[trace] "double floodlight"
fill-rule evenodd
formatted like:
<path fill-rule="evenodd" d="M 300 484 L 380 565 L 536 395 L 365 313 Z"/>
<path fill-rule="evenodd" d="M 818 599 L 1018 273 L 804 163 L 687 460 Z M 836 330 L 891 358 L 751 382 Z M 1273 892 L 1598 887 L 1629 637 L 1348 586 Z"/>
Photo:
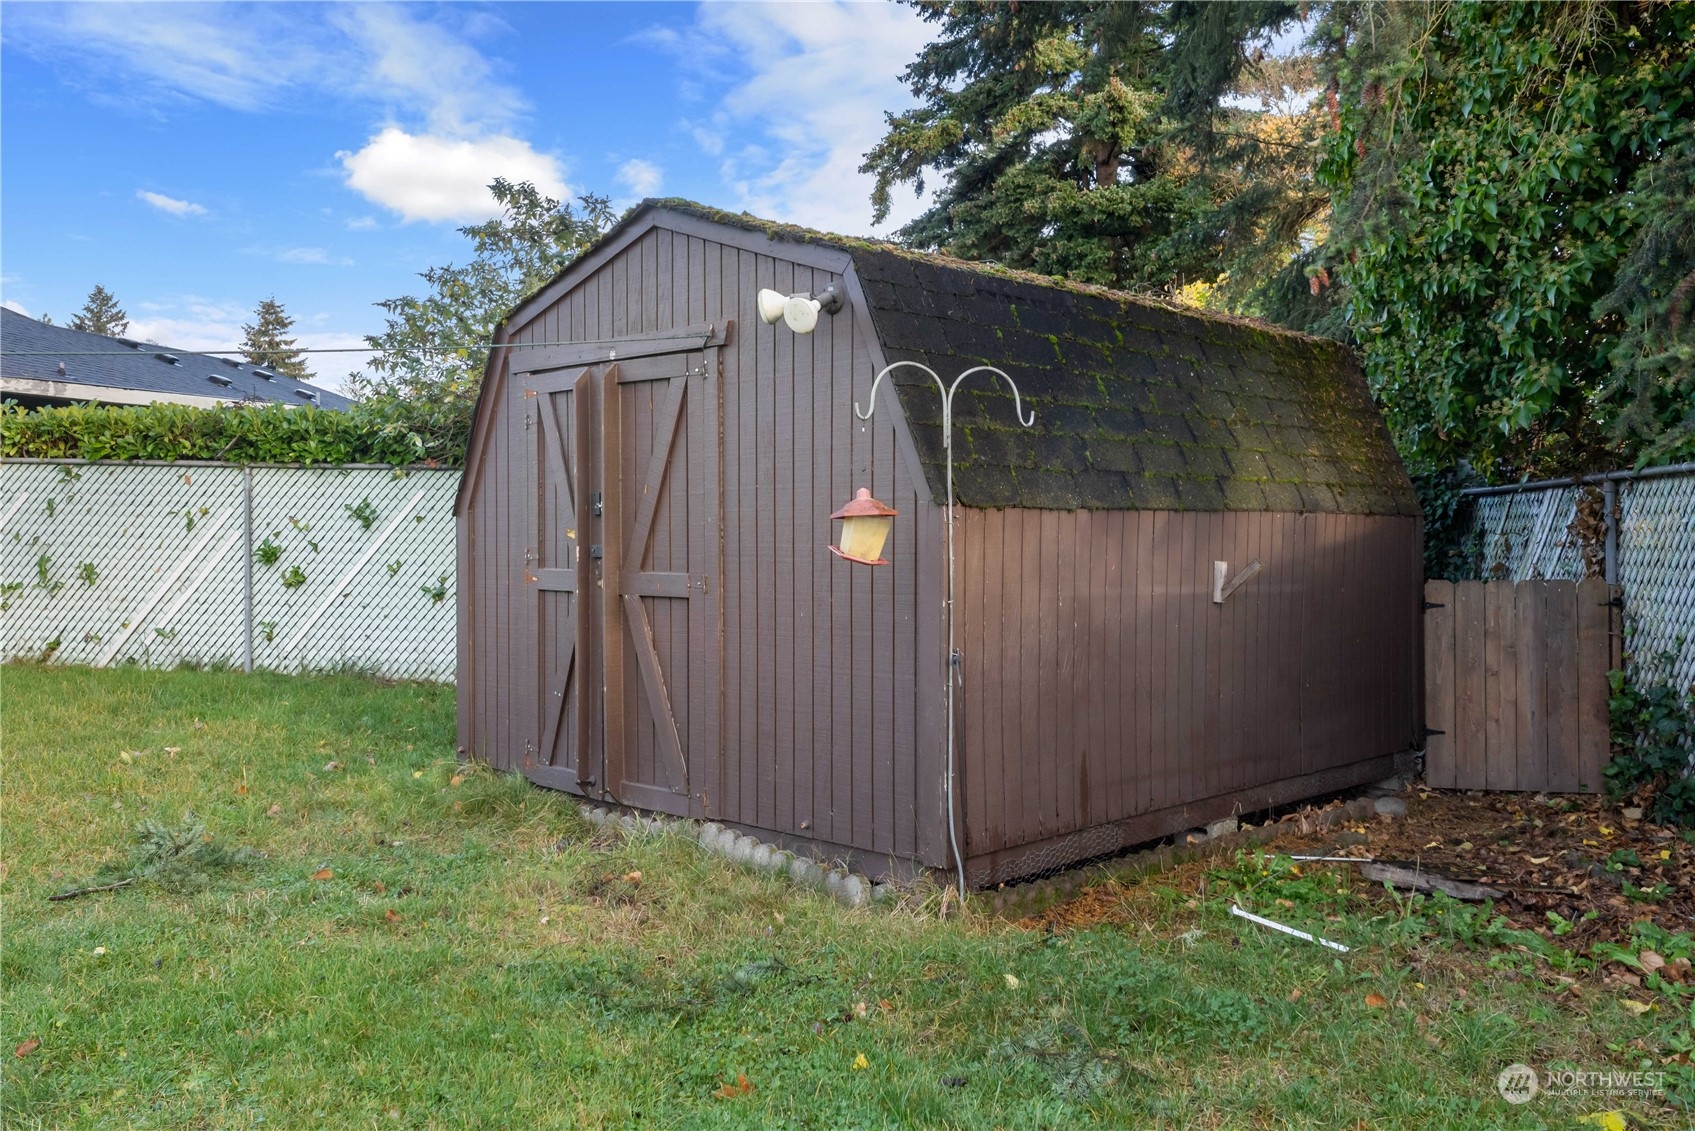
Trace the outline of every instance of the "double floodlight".
<path fill-rule="evenodd" d="M 816 327 L 820 312 L 835 315 L 843 306 L 842 290 L 839 284 L 832 284 L 823 291 L 816 294 L 802 291 L 788 296 L 768 288 L 760 290 L 756 298 L 759 317 L 768 325 L 774 325 L 779 321 L 785 322 L 792 331 L 798 334 L 811 334 Z"/>

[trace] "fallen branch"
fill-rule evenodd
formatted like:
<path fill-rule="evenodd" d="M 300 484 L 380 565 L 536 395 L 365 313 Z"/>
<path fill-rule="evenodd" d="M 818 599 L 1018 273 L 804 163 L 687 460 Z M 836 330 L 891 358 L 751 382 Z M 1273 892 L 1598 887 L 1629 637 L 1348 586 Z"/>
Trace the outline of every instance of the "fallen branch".
<path fill-rule="evenodd" d="M 1362 863 L 1359 870 L 1367 879 L 1384 883 L 1402 890 L 1424 892 L 1441 892 L 1461 901 L 1476 902 L 1502 898 L 1506 893 L 1498 888 L 1455 880 L 1418 869 L 1383 863 Z"/>
<path fill-rule="evenodd" d="M 136 880 L 131 877 L 110 884 L 78 888 L 48 896 L 49 901 L 64 901 L 85 895 L 115 890 L 133 884 Z"/>

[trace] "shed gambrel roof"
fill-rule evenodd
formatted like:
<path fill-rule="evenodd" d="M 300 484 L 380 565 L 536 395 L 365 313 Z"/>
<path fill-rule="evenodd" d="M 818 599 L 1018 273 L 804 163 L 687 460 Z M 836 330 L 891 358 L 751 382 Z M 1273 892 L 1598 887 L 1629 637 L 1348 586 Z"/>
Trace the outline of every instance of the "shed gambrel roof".
<path fill-rule="evenodd" d="M 984 508 L 1222 510 L 1419 515 L 1419 503 L 1354 357 L 1342 344 L 1247 319 L 1218 315 L 1127 293 L 733 214 L 678 200 L 649 200 L 625 217 L 620 230 L 651 210 L 670 211 L 787 241 L 833 247 L 849 254 L 885 359 L 921 361 L 947 380 L 976 364 L 995 365 L 1012 375 L 1036 418 L 1032 428 L 1019 428 L 1004 384 L 980 377 L 961 387 L 955 402 L 955 491 L 961 505 Z M 944 472 L 939 399 L 930 378 L 908 368 L 892 374 L 927 478 L 940 499 Z"/>
<path fill-rule="evenodd" d="M 138 395 L 124 403 L 145 403 L 144 397 L 189 402 L 278 402 L 296 406 L 311 403 L 328 409 L 347 409 L 353 401 L 335 392 L 237 360 L 190 352 L 48 324 L 0 307 L 0 377 L 24 383 L 22 392 L 78 400 L 103 400 L 102 390 L 127 390 Z"/>

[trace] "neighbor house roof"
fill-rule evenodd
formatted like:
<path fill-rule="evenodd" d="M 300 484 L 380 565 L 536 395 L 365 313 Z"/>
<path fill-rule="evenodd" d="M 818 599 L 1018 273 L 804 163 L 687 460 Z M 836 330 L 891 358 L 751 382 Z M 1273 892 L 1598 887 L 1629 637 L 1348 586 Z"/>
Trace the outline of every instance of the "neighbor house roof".
<path fill-rule="evenodd" d="M 817 245 L 848 253 L 885 358 L 925 363 L 947 382 L 977 364 L 1001 367 L 1016 381 L 1036 420 L 1031 428 L 1019 428 L 1005 384 L 981 374 L 959 389 L 955 402 L 955 493 L 961 505 L 989 508 L 1231 510 L 1420 515 L 1418 500 L 1354 357 L 1342 344 L 1265 323 L 1067 280 L 768 221 L 675 199 L 652 199 L 629 211 L 601 242 L 608 245 L 652 213 L 667 212 L 760 234 L 772 241 Z M 891 374 L 934 496 L 943 495 L 944 463 L 939 399 L 930 378 L 908 367 Z"/>
<path fill-rule="evenodd" d="M 126 338 L 114 338 L 44 323 L 0 307 L 0 396 L 24 396 L 54 400 L 133 404 L 163 401 L 208 407 L 229 402 L 277 402 L 293 405 L 316 404 L 323 408 L 344 409 L 352 404 L 348 397 L 242 361 L 168 349 Z"/>

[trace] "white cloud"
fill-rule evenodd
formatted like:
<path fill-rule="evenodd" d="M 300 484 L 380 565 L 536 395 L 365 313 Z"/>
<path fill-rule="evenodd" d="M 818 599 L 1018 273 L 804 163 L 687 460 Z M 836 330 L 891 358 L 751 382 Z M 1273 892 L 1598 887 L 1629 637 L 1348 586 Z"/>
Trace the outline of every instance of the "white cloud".
<path fill-rule="evenodd" d="M 349 266 L 355 265 L 352 259 L 333 255 L 325 249 L 317 247 L 297 247 L 278 250 L 271 257 L 282 263 L 304 265 Z"/>
<path fill-rule="evenodd" d="M 206 215 L 208 211 L 203 205 L 146 190 L 138 190 L 137 197 L 155 208 L 175 216 Z"/>
<path fill-rule="evenodd" d="M 526 141 L 504 134 L 464 140 L 409 132 L 392 125 L 378 133 L 359 152 L 338 152 L 349 186 L 372 202 L 397 212 L 404 220 L 475 222 L 500 213 L 488 186 L 498 176 L 514 181 L 532 181 L 544 194 L 564 200 L 570 197 L 559 158 L 535 151 Z"/>
<path fill-rule="evenodd" d="M 650 44 L 673 47 L 686 67 L 709 72 L 718 86 L 727 72 L 735 76 L 707 119 L 684 124 L 705 154 L 721 157 L 721 174 L 741 207 L 763 216 L 849 233 L 871 230 L 871 176 L 857 172 L 866 152 L 882 139 L 885 112 L 907 109 L 913 101 L 899 75 L 933 34 L 933 28 L 907 5 L 833 2 L 822 3 L 744 3 L 699 5 L 693 34 L 680 39 L 649 35 Z M 917 214 L 924 203 L 899 194 L 887 226 L 897 226 Z M 746 131 L 754 138 L 740 145 L 726 144 L 725 136 Z"/>
<path fill-rule="evenodd" d="M 651 197 L 657 192 L 663 182 L 663 172 L 658 166 L 648 161 L 639 158 L 626 161 L 617 168 L 616 180 L 637 197 Z"/>
<path fill-rule="evenodd" d="M 10 299 L 0 300 L 0 306 L 13 311 L 26 317 L 33 317 L 27 309 L 22 304 Z"/>
<path fill-rule="evenodd" d="M 348 219 L 345 224 L 346 229 L 354 231 L 374 230 L 378 225 L 376 218 L 368 215 Z"/>
<path fill-rule="evenodd" d="M 496 175 L 533 180 L 552 196 L 568 195 L 558 158 L 536 152 L 514 129 L 529 106 L 520 92 L 500 78 L 471 40 L 498 27 L 498 19 L 452 6 L 423 9 L 394 4 L 288 5 L 214 4 L 73 5 L 7 10 L 6 43 L 66 68 L 66 76 L 108 100 L 162 104 L 194 99 L 248 112 L 321 104 L 326 97 L 371 106 L 383 127 L 356 153 L 340 153 L 349 187 L 408 220 L 462 221 L 486 218 L 495 211 L 485 186 Z M 201 206 L 149 193 L 142 198 L 179 216 L 203 210 Z"/>
<path fill-rule="evenodd" d="M 422 115 L 433 129 L 457 131 L 500 128 L 525 108 L 516 90 L 494 79 L 491 66 L 461 32 L 488 24 L 474 14 L 439 8 L 428 17 L 401 5 L 203 4 L 88 4 L 7 6 L 5 36 L 7 43 L 54 63 L 78 62 L 66 74 L 87 86 L 115 88 L 123 98 L 169 102 L 188 98 L 248 112 L 316 100 L 324 94 L 383 104 L 390 113 Z M 91 68 L 80 63 L 91 56 L 101 64 Z"/>

